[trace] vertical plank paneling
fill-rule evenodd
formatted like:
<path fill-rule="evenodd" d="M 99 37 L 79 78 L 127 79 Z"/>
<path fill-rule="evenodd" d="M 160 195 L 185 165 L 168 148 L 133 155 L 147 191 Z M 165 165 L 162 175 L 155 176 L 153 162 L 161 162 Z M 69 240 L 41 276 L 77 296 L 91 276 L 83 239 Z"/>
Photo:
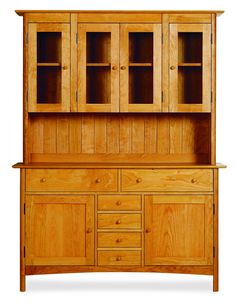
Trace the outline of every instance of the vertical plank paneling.
<path fill-rule="evenodd" d="M 69 151 L 69 119 L 65 117 L 58 117 L 57 120 L 57 153 L 68 153 Z"/>
<path fill-rule="evenodd" d="M 69 152 L 72 153 L 80 153 L 81 151 L 81 115 L 77 115 L 77 116 L 74 117 L 74 116 L 69 119 Z"/>
<path fill-rule="evenodd" d="M 183 153 L 186 153 L 191 154 L 189 153 L 194 153 L 195 147 L 195 123 L 193 118 L 191 118 L 191 119 L 185 116 L 184 118 L 183 116 Z"/>
<path fill-rule="evenodd" d="M 110 153 L 119 153 L 119 143 L 120 145 L 119 138 L 119 127 L 120 129 L 119 121 L 119 117 L 111 115 L 109 115 L 107 119 L 107 152 Z"/>
<path fill-rule="evenodd" d="M 95 116 L 95 153 L 106 153 L 107 138 L 106 135 L 106 115 L 102 114 L 103 115 L 99 115 Z"/>
<path fill-rule="evenodd" d="M 120 153 L 131 153 L 131 125 L 132 127 L 131 119 L 131 115 L 122 115 L 120 118 Z"/>
<path fill-rule="evenodd" d="M 170 150 L 170 131 L 169 118 L 164 116 L 160 116 L 159 118 L 158 116 L 157 131 L 157 153 L 164 154 L 169 154 Z"/>
<path fill-rule="evenodd" d="M 170 153 L 178 153 L 176 154 L 182 153 L 182 129 L 183 129 L 182 125 L 182 121 L 181 117 L 177 116 L 171 116 L 170 119 Z"/>
<path fill-rule="evenodd" d="M 132 153 L 144 153 L 144 120 L 142 116 L 138 115 L 138 117 L 136 114 L 136 116 L 132 118 Z"/>
<path fill-rule="evenodd" d="M 95 148 L 94 143 L 95 142 L 94 137 L 95 132 L 94 129 L 94 115 L 90 114 L 91 115 L 86 115 L 82 116 L 82 153 L 94 153 Z"/>
<path fill-rule="evenodd" d="M 144 137 L 145 141 L 145 153 L 156 153 L 157 145 L 157 127 L 156 116 L 154 115 L 149 115 L 147 114 L 145 118 L 145 133 Z"/>
<path fill-rule="evenodd" d="M 57 151 L 57 119 L 56 119 L 52 117 L 48 117 L 44 119 L 43 120 L 43 152 L 46 153 L 56 153 Z"/>
<path fill-rule="evenodd" d="M 42 143 L 44 139 L 43 137 L 44 133 L 44 122 L 43 118 L 39 117 L 37 117 L 30 120 L 31 138 L 31 153 L 43 153 L 43 143 Z"/>

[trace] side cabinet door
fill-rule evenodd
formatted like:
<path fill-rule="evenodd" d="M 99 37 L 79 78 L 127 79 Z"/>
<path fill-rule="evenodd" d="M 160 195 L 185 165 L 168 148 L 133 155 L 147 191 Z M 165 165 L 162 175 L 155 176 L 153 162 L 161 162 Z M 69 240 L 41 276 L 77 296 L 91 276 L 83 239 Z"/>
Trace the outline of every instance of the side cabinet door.
<path fill-rule="evenodd" d="M 94 197 L 87 195 L 82 196 L 36 195 L 28 195 L 26 202 L 26 265 L 94 265 Z"/>
<path fill-rule="evenodd" d="M 161 62 L 162 58 L 161 45 L 161 36 L 162 28 L 161 24 L 122 24 L 120 27 L 120 112 L 157 112 L 161 111 L 162 96 L 161 89 L 161 78 L 162 66 Z"/>
<path fill-rule="evenodd" d="M 83 112 L 119 112 L 119 24 L 78 24 L 78 106 L 78 111 Z"/>
<path fill-rule="evenodd" d="M 169 111 L 176 112 L 211 112 L 211 24 L 170 24 L 169 67 L 169 87 L 170 91 L 169 100 Z"/>
<path fill-rule="evenodd" d="M 146 195 L 145 198 L 145 265 L 211 265 L 213 262 L 213 230 L 212 195 L 172 195 L 168 196 Z"/>
<path fill-rule="evenodd" d="M 70 111 L 70 24 L 58 24 L 30 23 L 28 26 L 28 112 L 66 112 Z"/>

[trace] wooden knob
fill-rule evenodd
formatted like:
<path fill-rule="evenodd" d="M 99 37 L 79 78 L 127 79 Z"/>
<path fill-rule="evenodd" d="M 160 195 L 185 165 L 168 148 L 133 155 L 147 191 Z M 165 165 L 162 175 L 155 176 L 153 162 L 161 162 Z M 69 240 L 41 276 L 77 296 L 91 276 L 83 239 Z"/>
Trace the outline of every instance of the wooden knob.
<path fill-rule="evenodd" d="M 121 261 L 122 258 L 119 256 L 117 256 L 116 259 L 116 261 Z"/>
<path fill-rule="evenodd" d="M 146 233 L 150 233 L 151 231 L 150 227 L 149 229 L 148 227 L 145 231 Z"/>
<path fill-rule="evenodd" d="M 117 220 L 116 223 L 117 224 L 121 224 L 121 220 Z"/>
<path fill-rule="evenodd" d="M 121 238 L 117 238 L 116 243 L 118 243 L 122 242 L 122 239 Z"/>
<path fill-rule="evenodd" d="M 115 66 L 112 66 L 112 70 L 117 70 L 118 69 L 117 66 L 113 65 Z"/>
<path fill-rule="evenodd" d="M 64 70 L 67 70 L 68 68 L 68 66 L 62 66 L 63 71 Z"/>
<path fill-rule="evenodd" d="M 97 178 L 96 181 L 96 183 L 100 183 L 101 181 L 101 179 Z"/>
<path fill-rule="evenodd" d="M 90 228 L 88 228 L 87 231 L 87 233 L 92 233 L 92 229 Z"/>
<path fill-rule="evenodd" d="M 41 183 L 46 182 L 46 178 L 41 178 L 40 181 Z"/>
<path fill-rule="evenodd" d="M 140 183 L 142 180 L 142 178 L 137 178 L 136 181 L 138 183 Z"/>
<path fill-rule="evenodd" d="M 118 206 L 122 205 L 121 204 L 121 201 L 117 201 L 116 204 Z"/>
<path fill-rule="evenodd" d="M 121 66 L 121 70 L 125 70 L 127 68 L 125 66 Z"/>
<path fill-rule="evenodd" d="M 175 66 L 170 66 L 170 69 L 173 70 L 175 69 Z"/>
<path fill-rule="evenodd" d="M 197 179 L 193 178 L 192 180 L 191 178 L 191 183 L 196 183 L 197 181 Z"/>

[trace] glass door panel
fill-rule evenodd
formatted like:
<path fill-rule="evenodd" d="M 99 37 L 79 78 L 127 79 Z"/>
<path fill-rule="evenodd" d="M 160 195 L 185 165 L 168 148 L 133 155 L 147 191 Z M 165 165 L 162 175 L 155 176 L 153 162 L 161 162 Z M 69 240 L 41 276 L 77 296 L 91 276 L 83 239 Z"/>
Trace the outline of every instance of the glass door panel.
<path fill-rule="evenodd" d="M 70 48 L 69 25 L 65 24 L 29 24 L 29 93 L 28 97 L 29 109 L 30 112 L 52 112 L 69 111 L 70 107 Z"/>
<path fill-rule="evenodd" d="M 139 24 L 133 24 L 131 25 L 121 25 L 121 31 L 120 70 L 120 76 L 121 86 L 124 91 L 121 92 L 121 111 L 145 112 L 160 111 L 161 109 L 161 25 L 157 24 L 148 24 L 143 25 Z"/>
<path fill-rule="evenodd" d="M 183 24 L 177 25 L 172 23 L 170 26 L 170 102 L 170 111 L 197 112 L 210 111 L 210 93 L 211 89 L 210 74 L 211 71 L 210 66 L 210 25 Z"/>
<path fill-rule="evenodd" d="M 119 100 L 119 72 L 118 68 L 119 60 L 118 53 L 119 55 L 119 25 L 108 25 L 99 24 L 95 25 L 91 24 L 80 24 L 78 27 L 79 47 L 78 64 L 78 74 L 79 100 L 78 111 L 95 111 L 99 112 L 114 111 L 114 112 L 119 110 L 118 104 Z"/>

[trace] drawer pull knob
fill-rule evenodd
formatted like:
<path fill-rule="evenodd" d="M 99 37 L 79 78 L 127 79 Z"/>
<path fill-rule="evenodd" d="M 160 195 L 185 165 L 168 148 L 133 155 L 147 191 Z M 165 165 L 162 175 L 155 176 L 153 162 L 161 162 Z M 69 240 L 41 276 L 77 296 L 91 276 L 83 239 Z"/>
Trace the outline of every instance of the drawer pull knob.
<path fill-rule="evenodd" d="M 142 180 L 142 178 L 137 178 L 136 181 L 138 183 L 140 183 Z"/>
<path fill-rule="evenodd" d="M 88 228 L 87 231 L 87 233 L 92 233 L 92 229 L 90 228 Z"/>
<path fill-rule="evenodd" d="M 125 66 L 121 66 L 121 70 L 125 70 L 127 68 Z"/>
<path fill-rule="evenodd" d="M 170 66 L 170 69 L 173 70 L 175 69 L 175 66 Z"/>
<path fill-rule="evenodd" d="M 121 224 L 121 220 L 117 220 L 116 223 L 117 224 Z"/>
<path fill-rule="evenodd" d="M 62 66 L 63 71 L 64 70 L 67 70 L 68 68 L 68 66 Z"/>
<path fill-rule="evenodd" d="M 122 239 L 120 238 L 119 237 L 116 241 L 116 243 L 118 243 L 122 242 Z"/>
<path fill-rule="evenodd" d="M 149 229 L 148 227 L 145 231 L 146 233 L 150 233 L 151 231 L 150 227 Z"/>
<path fill-rule="evenodd" d="M 41 178 L 40 181 L 41 183 L 46 182 L 46 178 Z"/>
<path fill-rule="evenodd" d="M 112 70 L 117 70 L 117 66 L 115 64 L 113 67 L 112 65 Z"/>
<path fill-rule="evenodd" d="M 100 183 L 101 181 L 101 179 L 97 178 L 96 181 L 96 183 Z"/>
<path fill-rule="evenodd" d="M 121 204 L 121 201 L 117 201 L 116 204 L 118 206 L 122 205 Z"/>
<path fill-rule="evenodd" d="M 192 180 L 191 178 L 191 183 L 196 183 L 197 181 L 197 179 L 193 178 Z"/>
<path fill-rule="evenodd" d="M 121 261 L 123 259 L 119 256 L 117 256 L 116 259 L 116 261 Z"/>

